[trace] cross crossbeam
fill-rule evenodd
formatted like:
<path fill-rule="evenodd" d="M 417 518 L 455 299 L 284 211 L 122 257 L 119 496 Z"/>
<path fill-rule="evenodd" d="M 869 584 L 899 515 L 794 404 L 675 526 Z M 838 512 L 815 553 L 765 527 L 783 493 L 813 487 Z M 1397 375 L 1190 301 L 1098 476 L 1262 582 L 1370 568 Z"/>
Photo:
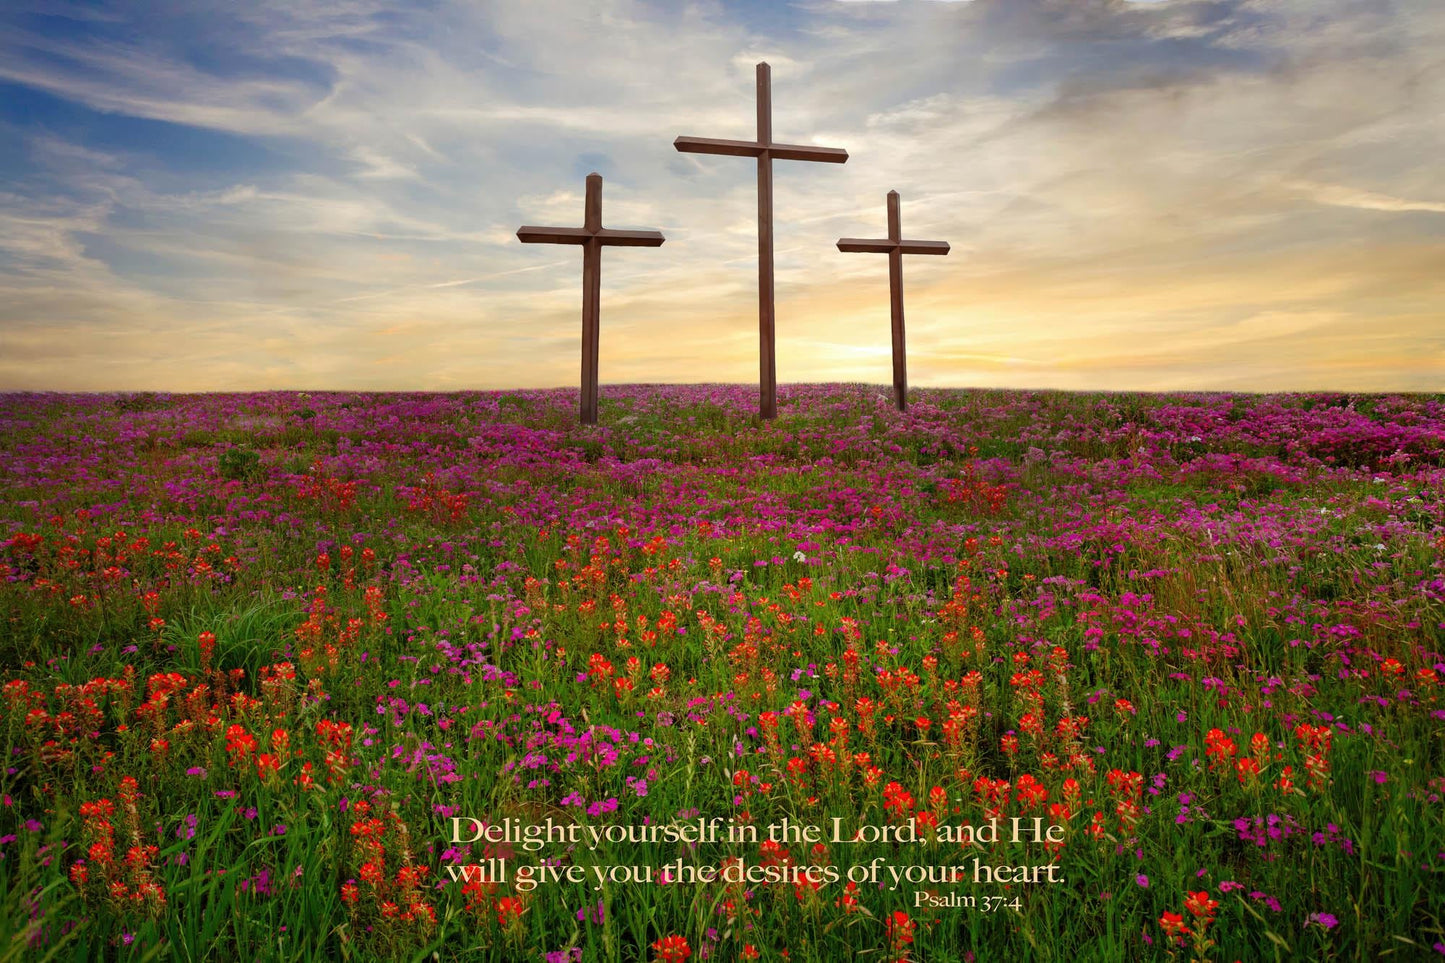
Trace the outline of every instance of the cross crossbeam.
<path fill-rule="evenodd" d="M 892 330 L 892 352 L 895 401 L 898 411 L 905 411 L 907 390 L 902 267 L 902 255 L 907 254 L 947 255 L 950 249 L 949 243 L 941 241 L 903 240 L 901 234 L 901 203 L 898 191 L 890 191 L 887 195 L 888 239 L 868 239 L 842 238 L 837 243 L 838 250 L 846 252 L 886 253 L 889 257 L 890 294 Z"/>
<path fill-rule="evenodd" d="M 772 163 L 773 159 L 839 163 L 845 163 L 849 157 L 844 149 L 781 144 L 772 141 L 770 67 L 765 61 L 756 66 L 757 140 L 746 141 L 680 136 L 673 142 L 677 151 L 757 158 L 759 252 L 760 408 L 760 418 L 773 419 L 776 415 L 775 329 L 773 243 Z"/>
<path fill-rule="evenodd" d="M 522 243 L 576 244 L 583 246 L 583 287 L 580 420 L 584 424 L 596 425 L 598 410 L 598 368 L 600 313 L 600 259 L 602 246 L 657 247 L 665 242 L 661 232 L 606 229 L 601 226 L 602 176 L 594 172 L 587 175 L 584 209 L 584 227 L 575 228 L 523 226 L 516 233 Z"/>

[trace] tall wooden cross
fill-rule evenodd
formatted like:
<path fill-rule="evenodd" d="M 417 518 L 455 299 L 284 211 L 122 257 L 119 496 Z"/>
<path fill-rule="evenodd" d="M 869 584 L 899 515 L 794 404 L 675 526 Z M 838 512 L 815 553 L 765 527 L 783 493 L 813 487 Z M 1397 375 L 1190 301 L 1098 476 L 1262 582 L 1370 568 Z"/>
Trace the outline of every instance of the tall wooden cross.
<path fill-rule="evenodd" d="M 770 68 L 766 62 L 756 65 L 757 141 L 743 141 L 681 136 L 673 144 L 678 151 L 757 158 L 759 252 L 760 405 L 760 417 L 772 420 L 776 414 L 776 375 L 775 368 L 772 170 L 772 159 L 845 163 L 849 157 L 844 149 L 781 144 L 772 142 Z"/>
<path fill-rule="evenodd" d="M 866 239 L 844 238 L 837 242 L 838 250 L 845 252 L 887 253 L 889 257 L 892 333 L 892 353 L 895 401 L 899 411 L 905 411 L 907 390 L 902 268 L 902 254 L 923 254 L 946 255 L 950 249 L 948 242 L 938 241 L 906 240 L 901 239 L 900 196 L 896 190 L 887 194 L 888 239 Z"/>
<path fill-rule="evenodd" d="M 634 231 L 607 229 L 601 226 L 602 176 L 594 172 L 587 175 L 583 228 L 558 228 L 523 226 L 516 233 L 522 243 L 578 244 L 583 246 L 583 288 L 580 423 L 596 425 L 598 412 L 598 359 L 600 304 L 600 265 L 601 247 L 605 245 L 654 247 L 664 244 L 664 236 L 658 231 Z"/>

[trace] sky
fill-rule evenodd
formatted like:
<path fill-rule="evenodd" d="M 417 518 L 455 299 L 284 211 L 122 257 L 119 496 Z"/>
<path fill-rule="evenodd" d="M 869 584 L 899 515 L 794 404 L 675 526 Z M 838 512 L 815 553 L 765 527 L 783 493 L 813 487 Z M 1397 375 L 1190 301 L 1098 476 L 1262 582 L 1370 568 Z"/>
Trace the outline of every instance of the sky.
<path fill-rule="evenodd" d="M 581 253 L 579 247 L 519 243 L 518 226 L 582 226 L 584 177 L 602 174 L 604 226 L 663 231 L 663 247 L 602 250 L 600 383 L 758 382 L 756 162 L 675 151 L 675 137 L 755 138 L 754 65 L 771 64 L 774 140 L 847 149 L 846 165 L 774 161 L 777 381 L 892 383 L 887 257 L 837 251 L 839 237 L 886 237 L 886 192 L 900 192 L 904 238 L 949 241 L 949 255 L 904 257 L 909 386 L 1171 391 L 1445 391 L 1445 4 L 1437 0 L 586 0 L 372 2 L 153 0 L 144 4 L 8 1 L 0 14 L 0 391 L 470 390 L 577 386 L 580 372 Z"/>

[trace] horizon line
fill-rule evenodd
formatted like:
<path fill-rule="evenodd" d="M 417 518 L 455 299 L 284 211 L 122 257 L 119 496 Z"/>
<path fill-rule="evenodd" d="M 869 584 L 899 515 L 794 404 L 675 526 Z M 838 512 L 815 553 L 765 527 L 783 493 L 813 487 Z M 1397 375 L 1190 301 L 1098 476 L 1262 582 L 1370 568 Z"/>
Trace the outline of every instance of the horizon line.
<path fill-rule="evenodd" d="M 580 392 L 576 386 L 527 386 L 527 387 L 438 389 L 416 388 L 349 388 L 299 387 L 197 391 L 164 388 L 72 390 L 52 389 L 0 389 L 0 398 L 39 396 L 83 397 L 157 395 L 194 397 L 281 394 L 375 395 L 394 394 L 458 395 L 463 394 L 503 394 L 529 392 Z M 1402 395 L 1424 396 L 1445 394 L 1445 384 L 1435 389 L 1415 389 L 1411 388 L 1358 390 L 1345 388 L 1241 389 L 1224 388 L 1156 389 L 1059 388 L 1055 387 L 959 385 L 946 387 L 926 386 L 909 388 L 909 394 L 933 392 L 1015 392 L 1090 395 L 1242 395 L 1250 396 L 1331 395 L 1383 396 Z M 757 388 L 756 382 L 600 382 L 598 386 L 619 389 L 655 388 Z M 892 386 L 885 382 L 778 382 L 778 388 L 828 387 L 874 389 L 891 397 Z"/>

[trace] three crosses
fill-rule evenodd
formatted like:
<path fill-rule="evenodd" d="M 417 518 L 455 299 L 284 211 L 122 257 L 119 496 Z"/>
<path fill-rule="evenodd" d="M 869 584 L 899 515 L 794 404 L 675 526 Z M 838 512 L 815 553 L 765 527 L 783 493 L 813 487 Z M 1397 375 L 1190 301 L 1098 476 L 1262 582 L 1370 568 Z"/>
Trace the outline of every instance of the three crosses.
<path fill-rule="evenodd" d="M 775 367 L 772 172 L 772 159 L 843 163 L 847 160 L 846 150 L 774 143 L 771 132 L 770 65 L 761 62 L 756 69 L 757 101 L 757 138 L 754 142 L 681 136 L 673 144 L 678 151 L 757 158 L 759 255 L 760 418 L 770 420 L 776 417 L 776 378 Z M 598 392 L 597 382 L 600 303 L 600 257 L 602 245 L 660 246 L 665 238 L 658 231 L 629 231 L 606 229 L 601 226 L 601 176 L 594 172 L 587 177 L 583 228 L 549 228 L 524 226 L 516 233 L 522 242 L 583 245 L 582 374 L 580 422 L 597 424 Z M 894 385 L 895 402 L 899 410 L 906 410 L 906 370 L 901 259 L 903 254 L 948 254 L 947 242 L 903 240 L 901 234 L 899 195 L 895 190 L 888 193 L 888 239 L 839 239 L 839 251 L 889 254 Z"/>

